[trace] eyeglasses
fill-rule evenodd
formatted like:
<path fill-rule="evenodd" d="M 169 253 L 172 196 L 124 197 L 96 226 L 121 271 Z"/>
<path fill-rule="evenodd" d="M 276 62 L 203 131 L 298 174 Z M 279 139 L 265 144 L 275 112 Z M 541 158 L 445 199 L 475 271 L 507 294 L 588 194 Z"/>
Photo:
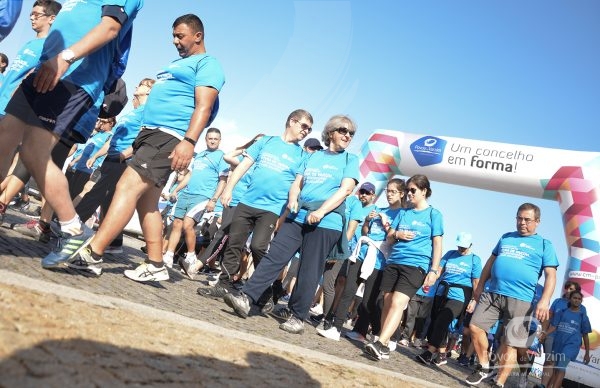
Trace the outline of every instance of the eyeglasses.
<path fill-rule="evenodd" d="M 517 216 L 516 219 L 518 224 L 519 223 L 524 222 L 528 225 L 536 221 L 535 219 L 525 218 Z"/>
<path fill-rule="evenodd" d="M 414 195 L 419 189 L 412 187 L 413 188 L 408 188 L 407 191 L 408 192 Z"/>
<path fill-rule="evenodd" d="M 373 195 L 373 193 L 369 191 L 364 189 L 361 189 L 358 191 L 359 195 Z"/>
<path fill-rule="evenodd" d="M 394 195 L 401 193 L 401 191 L 393 190 L 386 189 L 386 191 L 385 189 L 386 193 L 388 193 Z"/>
<path fill-rule="evenodd" d="M 104 119 L 98 119 L 98 123 L 100 123 L 102 125 L 107 124 L 111 124 L 112 126 L 113 122 L 112 120 Z"/>
<path fill-rule="evenodd" d="M 351 131 L 344 127 L 340 127 L 333 130 L 335 131 L 342 135 L 347 135 L 351 137 L 352 137 L 355 135 L 355 131 Z"/>
<path fill-rule="evenodd" d="M 48 14 L 35 12 L 31 12 L 30 14 L 30 18 L 33 18 L 35 20 L 39 19 L 41 17 L 45 16 L 49 16 Z"/>
<path fill-rule="evenodd" d="M 300 124 L 301 128 L 309 133 L 311 133 L 312 129 L 309 125 L 305 123 L 301 123 L 298 119 L 291 119 L 292 121 L 297 123 Z"/>

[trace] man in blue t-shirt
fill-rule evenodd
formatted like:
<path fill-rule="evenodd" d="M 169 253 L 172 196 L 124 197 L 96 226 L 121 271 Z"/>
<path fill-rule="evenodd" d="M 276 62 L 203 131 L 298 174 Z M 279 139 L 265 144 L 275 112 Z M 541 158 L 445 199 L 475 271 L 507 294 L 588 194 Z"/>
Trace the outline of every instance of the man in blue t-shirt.
<path fill-rule="evenodd" d="M 163 257 L 163 263 L 172 268 L 174 253 L 181 238 L 183 230 L 187 251 L 185 260 L 194 262 L 196 258 L 196 246 L 195 217 L 200 208 L 206 213 L 213 212 L 216 204 L 225 186 L 226 180 L 225 172 L 230 167 L 224 159 L 224 152 L 218 148 L 221 141 L 221 131 L 216 128 L 208 128 L 206 135 L 206 150 L 199 152 L 192 163 L 190 172 L 186 176 L 181 184 L 186 186 L 178 194 L 174 212 L 174 217 L 166 251 Z"/>
<path fill-rule="evenodd" d="M 231 174 L 222 195 L 223 206 L 229 206 L 234 188 L 243 175 L 254 165 L 251 180 L 247 190 L 236 207 L 230 227 L 228 244 L 224 252 L 221 275 L 218 284 L 208 289 L 200 288 L 196 291 L 201 295 L 221 299 L 233 287 L 234 277 L 239 269 L 242 252 L 248 238 L 252 232 L 250 247 L 254 264 L 256 267 L 268 249 L 278 219 L 285 209 L 288 197 L 288 192 L 306 155 L 299 143 L 312 131 L 313 118 L 310 113 L 302 109 L 293 111 L 287 118 L 283 136 L 265 136 L 250 146 L 244 154 L 244 158 Z M 185 262 L 184 268 L 188 274 L 196 271 L 204 264 L 198 261 L 194 263 Z"/>
<path fill-rule="evenodd" d="M 218 95 L 225 82 L 225 77 L 221 66 L 215 58 L 206 54 L 203 23 L 197 15 L 187 14 L 177 18 L 173 24 L 173 42 L 180 56 L 160 72 L 145 105 L 142 129 L 133 144 L 134 155 L 118 183 L 116 191 L 104 221 L 87 247 L 80 252 L 80 260 L 90 265 L 97 265 L 102 262 L 102 255 L 113 239 L 121 232 L 137 209 L 146 243 L 148 259 L 133 270 L 125 270 L 124 276 L 139 282 L 169 280 L 169 274 L 163 262 L 162 251 L 162 219 L 157 205 L 163 188 L 172 172 L 187 169 L 192 159 L 197 139 L 213 120 L 218 110 Z"/>
<path fill-rule="evenodd" d="M 503 386 L 517 360 L 517 350 L 520 358 L 526 357 L 529 333 L 527 322 L 534 318 L 542 322 L 548 319 L 550 303 L 556 281 L 556 270 L 559 264 L 555 251 L 551 243 L 537 234 L 536 230 L 540 222 L 540 208 L 532 203 L 524 203 L 518 209 L 516 217 L 517 231 L 504 234 L 499 241 L 483 269 L 477 288 L 473 292 L 473 299 L 478 303 L 470 323 L 471 336 L 480 364 L 477 368 L 465 381 L 471 385 L 477 385 L 491 374 L 487 350 L 488 346 L 487 331 L 500 318 L 507 334 L 503 337 L 500 353 L 500 369 L 497 384 Z M 537 283 L 543 272 L 545 276 L 543 293 L 534 310 L 532 304 Z M 489 291 L 483 292 L 484 286 L 489 279 Z"/>
<path fill-rule="evenodd" d="M 30 18 L 32 24 L 32 28 L 36 33 L 36 38 L 28 42 L 21 48 L 4 73 L 0 88 L 0 120 L 5 114 L 5 109 L 14 91 L 18 87 L 22 80 L 33 68 L 39 64 L 39 60 L 42 52 L 43 44 L 56 17 L 61 8 L 60 3 L 51 0 L 49 1 L 36 1 L 31 11 Z M 29 179 L 26 169 L 22 166 L 22 162 L 18 161 L 18 167 L 15 167 L 11 175 L 7 177 L 6 187 L 0 196 L 0 224 L 8 203 L 25 185 Z M 8 66 L 8 59 L 6 63 Z"/>
<path fill-rule="evenodd" d="M 120 59 L 120 42 L 131 30 L 133 22 L 144 0 L 91 0 L 85 1 L 69 0 L 64 3 L 45 41 L 38 69 L 24 79 L 6 107 L 7 115 L 0 122 L 0 178 L 5 176 L 9 162 L 16 147 L 22 141 L 20 155 L 26 167 L 37 182 L 44 182 L 43 195 L 54 210 L 59 220 L 64 244 L 61 249 L 51 252 L 42 261 L 43 268 L 57 268 L 78 252 L 94 233 L 81 223 L 69 198 L 67 181 L 59 167 L 50 162 L 53 148 L 61 138 L 75 133 L 76 124 L 103 94 L 104 85 L 112 70 L 115 59 Z M 81 135 L 80 142 L 87 139 Z"/>

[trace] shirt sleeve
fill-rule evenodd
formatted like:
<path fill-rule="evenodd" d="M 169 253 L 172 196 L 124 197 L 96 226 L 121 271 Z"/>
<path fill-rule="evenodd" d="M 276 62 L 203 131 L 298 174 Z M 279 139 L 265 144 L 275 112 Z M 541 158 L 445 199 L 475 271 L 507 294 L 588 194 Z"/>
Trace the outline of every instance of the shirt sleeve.
<path fill-rule="evenodd" d="M 477 255 L 473 255 L 473 263 L 471 277 L 473 279 L 479 279 L 481 276 L 482 271 L 482 267 L 481 258 Z"/>
<path fill-rule="evenodd" d="M 358 182 L 360 177 L 359 170 L 358 158 L 356 155 L 352 154 L 348 154 L 348 161 L 344 169 L 343 176 L 343 178 L 351 178 L 355 180 L 355 182 Z"/>
<path fill-rule="evenodd" d="M 443 217 L 441 213 L 441 212 L 436 209 L 432 209 L 432 213 L 431 217 L 432 221 L 432 237 L 437 236 L 441 236 L 444 234 L 443 221 Z"/>
<path fill-rule="evenodd" d="M 199 60 L 196 70 L 195 85 L 197 87 L 211 87 L 219 91 L 221 90 L 225 82 L 224 72 L 221 66 L 217 60 L 210 56 L 205 56 Z"/>

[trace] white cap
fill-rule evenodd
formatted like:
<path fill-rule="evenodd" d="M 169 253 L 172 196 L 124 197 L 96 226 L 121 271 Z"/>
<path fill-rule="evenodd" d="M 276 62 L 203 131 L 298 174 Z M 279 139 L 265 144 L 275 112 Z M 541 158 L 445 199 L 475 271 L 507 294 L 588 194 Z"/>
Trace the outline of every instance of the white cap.
<path fill-rule="evenodd" d="M 457 236 L 456 241 L 456 245 L 459 247 L 466 248 L 470 248 L 472 244 L 472 236 L 470 233 L 466 232 L 460 232 Z"/>

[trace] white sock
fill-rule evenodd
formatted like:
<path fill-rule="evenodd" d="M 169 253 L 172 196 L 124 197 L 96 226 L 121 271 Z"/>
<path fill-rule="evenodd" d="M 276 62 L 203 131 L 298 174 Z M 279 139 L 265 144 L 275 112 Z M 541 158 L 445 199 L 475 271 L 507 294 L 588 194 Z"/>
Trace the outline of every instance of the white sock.
<path fill-rule="evenodd" d="M 188 262 L 192 262 L 196 260 L 197 258 L 195 252 L 187 252 L 186 255 L 186 259 Z"/>
<path fill-rule="evenodd" d="M 167 260 L 169 259 L 173 259 L 174 255 L 174 252 L 168 251 L 163 254 L 163 262 L 166 258 Z"/>
<path fill-rule="evenodd" d="M 482 369 L 489 370 L 490 368 L 489 362 L 486 364 L 481 364 L 482 368 Z"/>
<path fill-rule="evenodd" d="M 77 214 L 74 218 L 68 221 L 62 222 L 64 221 L 59 221 L 60 227 L 61 227 L 61 231 L 67 233 L 71 235 L 77 235 L 81 233 L 82 233 L 82 227 L 80 219 L 78 215 Z"/>

